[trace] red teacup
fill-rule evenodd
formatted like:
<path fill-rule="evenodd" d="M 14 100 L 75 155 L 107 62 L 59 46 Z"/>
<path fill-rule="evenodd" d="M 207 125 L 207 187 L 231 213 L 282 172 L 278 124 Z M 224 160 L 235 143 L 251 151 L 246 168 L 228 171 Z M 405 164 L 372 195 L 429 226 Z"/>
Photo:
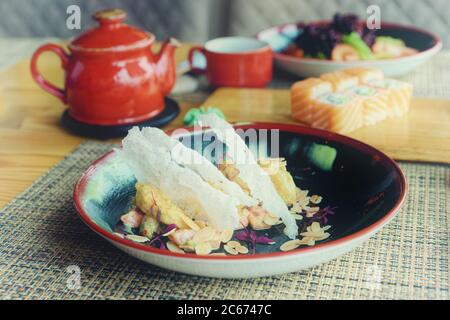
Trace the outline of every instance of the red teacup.
<path fill-rule="evenodd" d="M 266 43 L 251 37 L 224 37 L 208 41 L 203 47 L 194 47 L 190 50 L 188 60 L 193 72 L 198 73 L 205 73 L 210 84 L 214 86 L 239 87 L 264 87 L 272 80 L 272 48 Z M 205 69 L 200 68 L 194 64 L 194 53 L 199 52 L 205 56 L 207 65 Z"/>

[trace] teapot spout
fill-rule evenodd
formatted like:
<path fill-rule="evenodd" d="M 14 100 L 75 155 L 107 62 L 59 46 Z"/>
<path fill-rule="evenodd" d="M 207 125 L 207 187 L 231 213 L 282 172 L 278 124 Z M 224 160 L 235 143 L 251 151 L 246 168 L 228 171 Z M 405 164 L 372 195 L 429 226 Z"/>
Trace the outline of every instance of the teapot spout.
<path fill-rule="evenodd" d="M 161 92 L 165 95 L 169 94 L 175 84 L 176 78 L 176 68 L 174 56 L 175 49 L 180 46 L 180 42 L 174 38 L 170 38 L 164 42 L 156 58 L 156 71 L 158 76 L 160 87 Z"/>

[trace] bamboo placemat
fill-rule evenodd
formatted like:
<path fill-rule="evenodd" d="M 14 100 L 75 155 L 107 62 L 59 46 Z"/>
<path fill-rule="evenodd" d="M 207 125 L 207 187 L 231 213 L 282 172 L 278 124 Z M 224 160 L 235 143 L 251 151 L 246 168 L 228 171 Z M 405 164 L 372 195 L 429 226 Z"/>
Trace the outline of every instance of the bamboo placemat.
<path fill-rule="evenodd" d="M 72 203 L 73 185 L 89 163 L 110 149 L 111 145 L 94 142 L 87 142 L 81 145 L 47 173 L 36 181 L 30 188 L 0 211 L 0 298 L 9 299 L 223 299 L 449 299 L 449 238 L 450 166 L 429 164 L 400 163 L 409 181 L 409 194 L 406 202 L 396 218 L 379 233 L 364 245 L 336 260 L 308 270 L 272 277 L 242 280 L 225 280 L 195 277 L 162 270 L 129 257 L 89 230 L 76 215 Z M 79 289 L 71 289 L 70 266 L 76 266 L 80 269 L 81 280 Z"/>

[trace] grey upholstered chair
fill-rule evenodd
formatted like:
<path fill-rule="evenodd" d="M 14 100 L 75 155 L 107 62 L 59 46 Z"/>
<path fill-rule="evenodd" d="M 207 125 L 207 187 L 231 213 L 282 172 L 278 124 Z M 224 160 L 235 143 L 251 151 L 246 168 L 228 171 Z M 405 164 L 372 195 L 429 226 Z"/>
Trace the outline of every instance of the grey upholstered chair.
<path fill-rule="evenodd" d="M 82 13 L 82 28 L 84 29 L 91 25 L 90 13 L 101 8 L 112 7 L 122 7 L 128 11 L 128 21 L 153 32 L 161 39 L 171 35 L 186 41 L 203 41 L 220 35 L 235 34 L 253 35 L 259 30 L 275 24 L 300 20 L 310 20 L 331 17 L 334 12 L 356 12 L 363 16 L 368 5 L 375 4 L 380 6 L 383 20 L 393 21 L 417 25 L 439 34 L 443 39 L 446 47 L 450 47 L 450 8 L 448 0 L 121 0 L 4 0 L 0 0 L 0 36 L 23 37 L 73 37 L 77 32 L 65 28 L 66 8 L 73 3 L 79 5 Z"/>

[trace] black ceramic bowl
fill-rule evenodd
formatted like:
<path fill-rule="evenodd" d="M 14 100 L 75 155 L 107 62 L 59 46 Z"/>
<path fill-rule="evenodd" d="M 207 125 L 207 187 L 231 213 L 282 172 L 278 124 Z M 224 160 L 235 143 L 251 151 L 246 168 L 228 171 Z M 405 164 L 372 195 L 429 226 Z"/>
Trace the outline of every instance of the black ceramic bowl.
<path fill-rule="evenodd" d="M 289 240 L 283 234 L 272 229 L 265 234 L 277 242 L 273 245 L 257 245 L 255 254 L 233 256 L 199 256 L 192 254 L 179 254 L 135 242 L 117 235 L 113 231 L 121 216 L 131 205 L 136 180 L 125 164 L 121 163 L 114 152 L 110 152 L 95 162 L 78 181 L 74 191 L 74 201 L 80 216 L 92 229 L 123 250 L 143 260 L 162 267 L 191 274 L 219 277 L 247 277 L 267 275 L 293 271 L 312 266 L 332 259 L 350 250 L 363 242 L 378 231 L 383 225 L 392 219 L 404 200 L 407 188 L 405 178 L 397 164 L 381 152 L 365 144 L 344 136 L 320 130 L 293 125 L 265 123 L 257 123 L 234 126 L 240 129 L 268 130 L 267 139 L 260 139 L 256 142 L 251 142 L 248 147 L 260 150 L 270 150 L 269 146 L 273 146 L 270 133 L 274 130 L 279 133 L 274 135 L 279 143 L 279 156 L 286 158 L 288 171 L 293 175 L 296 185 L 302 189 L 323 196 L 321 207 L 332 207 L 335 214 L 328 216 L 326 224 L 330 225 L 330 237 L 312 247 L 304 246 L 289 252 L 280 252 L 280 245 Z M 200 149 L 206 147 L 205 143 L 196 144 L 192 139 L 189 146 Z M 201 140 L 205 131 L 187 134 Z"/>

